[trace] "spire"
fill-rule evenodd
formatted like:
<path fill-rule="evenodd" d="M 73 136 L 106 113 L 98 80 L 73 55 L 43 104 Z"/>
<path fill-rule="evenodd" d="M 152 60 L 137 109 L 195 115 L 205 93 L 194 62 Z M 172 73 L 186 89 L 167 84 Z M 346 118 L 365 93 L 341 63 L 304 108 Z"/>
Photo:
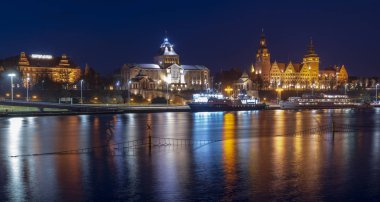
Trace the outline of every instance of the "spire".
<path fill-rule="evenodd" d="M 88 77 L 90 70 L 89 65 L 86 63 L 85 65 L 84 76 L 87 77 Z"/>
<path fill-rule="evenodd" d="M 251 73 L 254 73 L 255 72 L 255 68 L 253 64 L 251 64 Z"/>
<path fill-rule="evenodd" d="M 260 48 L 266 48 L 267 47 L 265 33 L 264 34 L 264 30 L 262 27 L 262 31 L 260 39 Z"/>
<path fill-rule="evenodd" d="M 315 53 L 315 49 L 312 38 L 310 38 L 310 42 L 308 46 L 307 54 L 310 55 L 316 54 Z"/>

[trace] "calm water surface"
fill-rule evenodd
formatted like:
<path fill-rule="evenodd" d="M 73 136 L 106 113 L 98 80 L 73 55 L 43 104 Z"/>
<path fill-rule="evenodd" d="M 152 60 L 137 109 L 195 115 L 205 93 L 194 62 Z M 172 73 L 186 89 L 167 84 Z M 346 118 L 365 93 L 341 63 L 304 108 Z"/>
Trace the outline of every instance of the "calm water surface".
<path fill-rule="evenodd" d="M 370 111 L 338 110 L 282 111 L 193 113 L 169 113 L 78 116 L 12 118 L 0 118 L 0 201 L 21 201 L 25 200 L 42 201 L 85 201 L 135 200 L 167 201 L 190 200 L 196 201 L 243 200 L 267 201 L 280 200 L 311 201 L 378 200 L 380 196 L 380 110 L 375 109 Z M 155 137 L 164 137 L 201 140 L 222 140 L 202 147 L 190 146 L 166 146 L 149 148 L 145 147 L 129 151 L 124 155 L 111 155 L 105 152 L 97 152 L 86 154 L 49 155 L 31 156 L 11 158 L 12 155 L 45 153 L 106 145 L 148 137 L 147 123 L 152 126 L 151 134 Z M 363 127 L 350 133 L 338 133 L 332 141 L 331 135 L 313 136 L 283 136 L 294 132 L 329 124 L 333 119 L 336 124 L 346 124 Z M 114 133 L 109 132 L 111 127 Z"/>

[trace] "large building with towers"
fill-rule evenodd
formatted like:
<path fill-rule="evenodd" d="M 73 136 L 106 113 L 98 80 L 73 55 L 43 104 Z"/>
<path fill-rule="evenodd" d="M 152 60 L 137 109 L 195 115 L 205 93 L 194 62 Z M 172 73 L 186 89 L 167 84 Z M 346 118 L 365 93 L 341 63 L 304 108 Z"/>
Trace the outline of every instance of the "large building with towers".
<path fill-rule="evenodd" d="M 27 54 L 24 52 L 22 52 L 18 55 L 10 57 L 0 60 L 0 72 L 10 72 L 18 74 L 18 79 L 25 87 L 28 78 L 28 84 L 32 86 L 37 83 L 49 80 L 56 83 L 65 84 L 74 84 L 80 79 L 81 75 L 81 71 L 80 67 L 75 64 L 65 53 L 60 56 L 56 56 L 39 54 Z"/>
<path fill-rule="evenodd" d="M 260 38 L 259 47 L 256 54 L 256 59 L 251 71 L 262 79 L 264 88 L 271 89 L 277 88 L 292 89 L 309 89 L 313 88 L 320 89 L 333 89 L 340 85 L 344 84 L 348 82 L 348 74 L 344 65 L 325 68 L 326 69 L 320 69 L 320 59 L 315 50 L 315 47 L 311 39 L 306 52 L 303 58 L 298 64 L 291 61 L 285 62 L 278 62 L 276 61 L 272 62 L 265 35 L 262 33 Z"/>
<path fill-rule="evenodd" d="M 146 64 L 125 64 L 121 70 L 121 74 L 124 81 L 124 87 L 133 90 L 162 90 L 167 89 L 172 91 L 191 90 L 205 90 L 210 88 L 210 73 L 208 68 L 202 65 L 186 65 L 181 63 L 179 56 L 174 49 L 174 45 L 169 42 L 168 38 L 165 38 L 154 58 L 154 63 Z"/>

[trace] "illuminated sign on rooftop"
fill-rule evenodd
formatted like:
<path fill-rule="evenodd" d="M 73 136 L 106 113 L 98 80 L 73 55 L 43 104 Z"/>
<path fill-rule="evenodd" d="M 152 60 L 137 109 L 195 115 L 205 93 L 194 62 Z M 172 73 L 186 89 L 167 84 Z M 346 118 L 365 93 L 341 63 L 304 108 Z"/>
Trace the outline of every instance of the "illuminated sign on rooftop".
<path fill-rule="evenodd" d="M 54 57 L 52 55 L 48 55 L 36 54 L 31 54 L 31 58 L 36 59 L 51 59 Z"/>

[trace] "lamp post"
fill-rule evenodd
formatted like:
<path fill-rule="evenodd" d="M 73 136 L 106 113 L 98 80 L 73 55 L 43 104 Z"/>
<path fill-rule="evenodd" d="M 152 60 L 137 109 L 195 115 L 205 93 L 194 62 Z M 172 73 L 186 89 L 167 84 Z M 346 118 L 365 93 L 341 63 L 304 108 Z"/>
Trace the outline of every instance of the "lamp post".
<path fill-rule="evenodd" d="M 80 80 L 81 90 L 81 102 L 79 103 L 83 104 L 83 84 L 84 80 L 82 79 Z"/>
<path fill-rule="evenodd" d="M 169 83 L 167 79 L 166 81 L 167 87 L 166 91 L 167 90 L 166 94 L 167 100 L 167 105 L 169 105 L 169 99 L 170 97 L 168 91 L 169 93 L 168 89 L 169 87 Z"/>
<path fill-rule="evenodd" d="M 169 81 L 170 83 L 169 78 L 167 75 L 164 79 L 164 80 L 166 84 L 166 93 L 167 105 L 169 105 L 169 99 L 170 101 L 169 97 L 170 99 L 169 92 Z"/>
<path fill-rule="evenodd" d="M 13 102 L 13 77 L 17 76 L 15 75 L 17 74 L 11 73 L 7 75 L 10 77 L 11 81 L 11 99 Z"/>
<path fill-rule="evenodd" d="M 281 100 L 281 94 L 283 90 L 282 88 L 277 88 L 276 91 L 278 94 L 278 102 L 282 101 Z"/>
<path fill-rule="evenodd" d="M 128 107 L 130 104 L 130 86 L 131 82 L 129 79 L 128 84 Z"/>
<path fill-rule="evenodd" d="M 378 103 L 378 85 L 380 85 L 380 84 L 376 84 L 376 103 Z"/>
<path fill-rule="evenodd" d="M 115 95 L 116 99 L 115 97 L 116 101 L 115 99 L 116 105 L 118 103 L 117 98 L 118 94 L 119 96 L 120 86 L 120 81 L 117 81 L 116 84 L 116 97 Z"/>
<path fill-rule="evenodd" d="M 26 100 L 28 103 L 29 99 L 29 84 L 30 78 L 28 73 L 26 80 L 26 84 L 27 92 Z"/>

